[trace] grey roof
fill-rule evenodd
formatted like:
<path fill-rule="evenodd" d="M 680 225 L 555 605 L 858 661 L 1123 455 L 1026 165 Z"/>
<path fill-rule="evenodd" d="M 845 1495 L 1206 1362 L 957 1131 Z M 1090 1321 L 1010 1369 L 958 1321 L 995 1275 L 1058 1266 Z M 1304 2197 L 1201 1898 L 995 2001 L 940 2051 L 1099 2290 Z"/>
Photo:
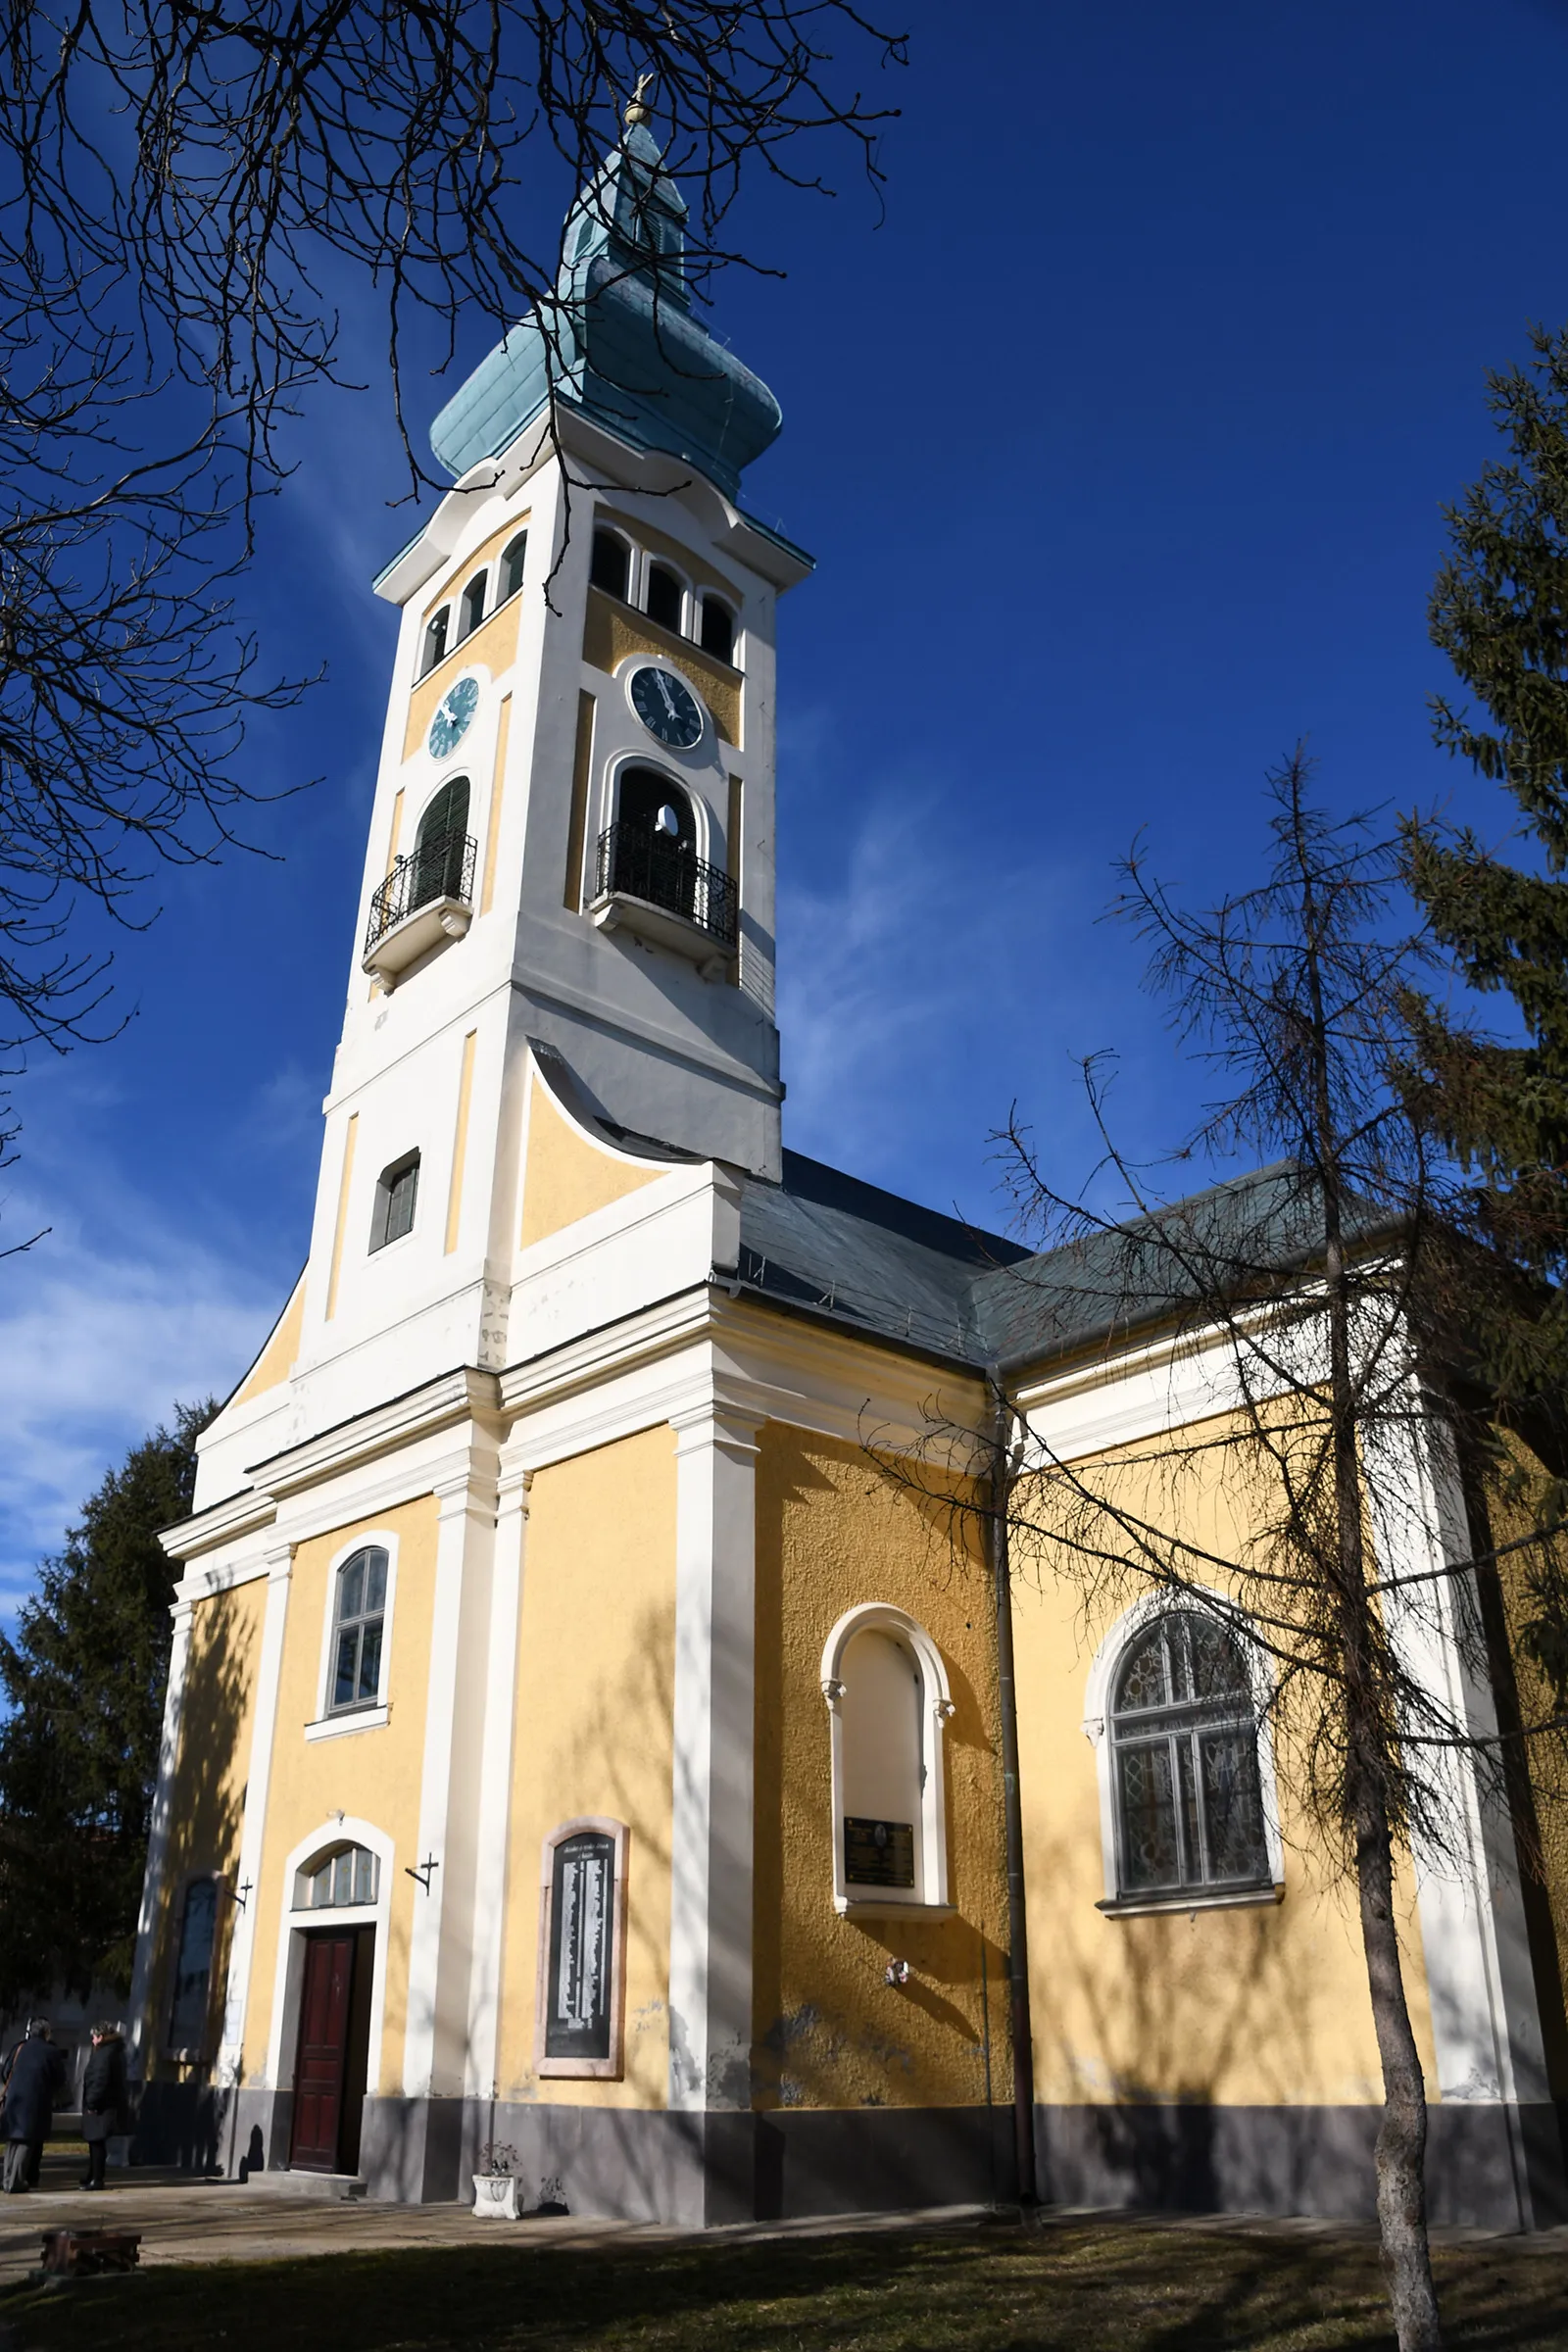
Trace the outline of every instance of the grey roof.
<path fill-rule="evenodd" d="M 811 1314 L 974 1367 L 1034 1363 L 1181 1316 L 1220 1279 L 1237 1296 L 1313 1258 L 1322 1231 L 1315 1184 L 1301 1167 L 1286 1160 L 1198 1193 L 1147 1216 L 1040 1252 L 934 1212 L 794 1152 L 785 1152 L 782 1184 L 744 1181 L 739 1277 L 743 1289 Z M 1390 1228 L 1391 1220 L 1364 1207 L 1352 1215 L 1349 1239 L 1366 1239 Z"/>

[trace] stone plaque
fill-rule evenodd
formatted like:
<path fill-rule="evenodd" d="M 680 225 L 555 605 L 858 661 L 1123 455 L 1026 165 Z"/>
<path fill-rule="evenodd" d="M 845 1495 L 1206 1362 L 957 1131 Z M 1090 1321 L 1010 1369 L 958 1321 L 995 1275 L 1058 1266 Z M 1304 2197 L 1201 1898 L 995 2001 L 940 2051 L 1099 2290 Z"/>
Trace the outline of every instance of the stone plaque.
<path fill-rule="evenodd" d="M 912 1824 L 845 1816 L 844 1823 L 845 1846 L 845 1879 L 847 1885 L 914 1888 L 914 1836 Z"/>
<path fill-rule="evenodd" d="M 614 1904 L 614 1839 L 607 1834 L 589 1830 L 563 1840 L 554 1849 L 545 2052 L 549 2059 L 607 2060 L 611 2054 L 612 1984 L 612 1974 Z"/>

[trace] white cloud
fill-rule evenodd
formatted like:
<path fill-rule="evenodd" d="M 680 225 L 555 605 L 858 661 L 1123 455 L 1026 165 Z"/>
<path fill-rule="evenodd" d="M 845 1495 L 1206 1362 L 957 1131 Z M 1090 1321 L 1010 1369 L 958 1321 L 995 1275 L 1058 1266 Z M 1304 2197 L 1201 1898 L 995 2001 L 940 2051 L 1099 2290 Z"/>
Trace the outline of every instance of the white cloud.
<path fill-rule="evenodd" d="M 56 1548 L 83 1500 L 110 1468 L 178 1402 L 228 1392 L 265 1336 L 279 1300 L 267 1279 L 207 1250 L 140 1205 L 130 1221 L 135 1249 L 93 1241 L 88 1218 L 54 1214 L 52 1231 L 24 1254 L 0 1262 L 0 1616 L 13 1615 L 39 1558 Z M 14 1196 L 6 1202 L 6 1232 L 19 1235 L 51 1221 L 32 1200 Z"/>

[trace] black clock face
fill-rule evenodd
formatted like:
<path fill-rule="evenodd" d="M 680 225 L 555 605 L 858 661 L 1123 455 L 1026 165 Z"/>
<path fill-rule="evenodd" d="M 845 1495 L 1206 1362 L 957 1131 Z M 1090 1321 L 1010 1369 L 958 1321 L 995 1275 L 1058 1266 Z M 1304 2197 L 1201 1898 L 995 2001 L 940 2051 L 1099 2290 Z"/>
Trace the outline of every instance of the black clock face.
<path fill-rule="evenodd" d="M 678 675 L 649 664 L 638 669 L 629 681 L 632 705 L 642 722 L 659 741 L 672 749 L 689 750 L 700 741 L 704 728 L 704 709 Z"/>

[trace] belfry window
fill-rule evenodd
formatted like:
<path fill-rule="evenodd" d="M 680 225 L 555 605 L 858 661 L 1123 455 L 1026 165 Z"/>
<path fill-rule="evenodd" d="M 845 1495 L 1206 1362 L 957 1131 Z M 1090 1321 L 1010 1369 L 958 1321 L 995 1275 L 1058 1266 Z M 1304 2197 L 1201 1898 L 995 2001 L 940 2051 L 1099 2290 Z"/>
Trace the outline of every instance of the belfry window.
<path fill-rule="evenodd" d="M 616 823 L 609 840 L 610 854 L 604 886 L 695 919 L 699 877 L 696 827 L 691 802 L 680 786 L 660 770 L 638 766 L 627 769 L 620 778 Z"/>
<path fill-rule="evenodd" d="M 329 1710 L 334 1712 L 376 1704 L 380 1694 L 388 1554 L 379 1546 L 371 1545 L 355 1552 L 338 1571 L 334 1617 L 334 1646 Z"/>
<path fill-rule="evenodd" d="M 416 908 L 440 898 L 464 898 L 464 876 L 467 846 L 466 830 L 469 801 L 469 785 L 466 776 L 450 779 L 434 795 L 421 815 L 416 839 L 411 906 Z"/>
<path fill-rule="evenodd" d="M 427 623 L 424 636 L 419 675 L 424 675 L 438 665 L 446 655 L 450 620 L 450 608 L 444 606 Z"/>
<path fill-rule="evenodd" d="M 468 583 L 463 593 L 460 610 L 459 639 L 467 637 L 483 621 L 485 611 L 487 574 L 481 570 Z"/>
<path fill-rule="evenodd" d="M 629 581 L 629 551 L 627 543 L 617 532 L 602 526 L 594 530 L 590 574 L 592 585 L 623 602 L 627 600 Z"/>
<path fill-rule="evenodd" d="M 420 1154 L 415 1151 L 384 1169 L 377 1182 L 369 1247 L 372 1252 L 402 1238 L 412 1230 L 416 1204 Z"/>
<path fill-rule="evenodd" d="M 501 557 L 498 602 L 506 601 L 518 592 L 523 584 L 527 544 L 527 531 L 521 531 L 506 547 Z"/>
<path fill-rule="evenodd" d="M 661 625 L 678 634 L 681 628 L 683 605 L 683 587 L 678 575 L 665 564 L 656 562 L 650 564 L 647 577 L 646 608 L 649 617 Z"/>
<path fill-rule="evenodd" d="M 1265 1885 L 1271 1877 L 1259 1770 L 1257 1718 L 1251 1681 L 1241 1644 L 1224 1625 L 1195 1609 L 1160 1614 L 1129 1646 L 1116 1675 L 1110 1724 L 1119 1890 L 1126 1895 Z"/>
<path fill-rule="evenodd" d="M 732 663 L 734 648 L 734 620 L 729 608 L 715 596 L 706 595 L 702 605 L 700 640 L 703 650 L 727 663 Z"/>

